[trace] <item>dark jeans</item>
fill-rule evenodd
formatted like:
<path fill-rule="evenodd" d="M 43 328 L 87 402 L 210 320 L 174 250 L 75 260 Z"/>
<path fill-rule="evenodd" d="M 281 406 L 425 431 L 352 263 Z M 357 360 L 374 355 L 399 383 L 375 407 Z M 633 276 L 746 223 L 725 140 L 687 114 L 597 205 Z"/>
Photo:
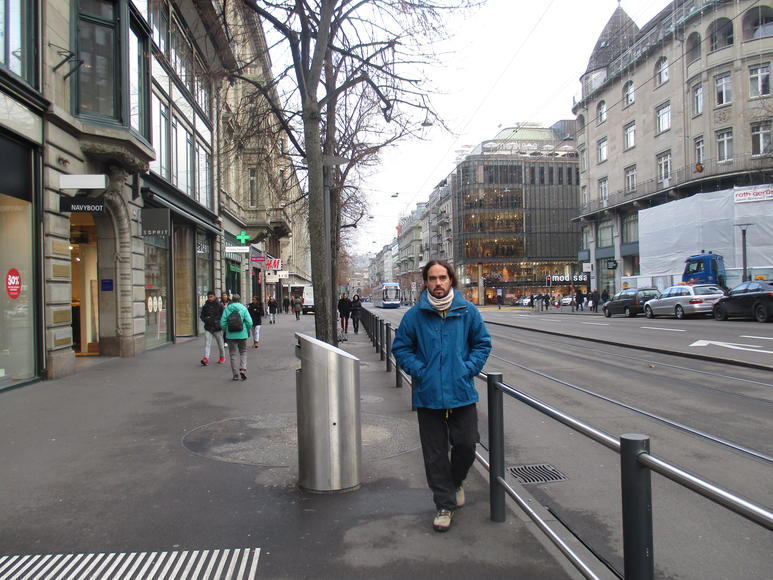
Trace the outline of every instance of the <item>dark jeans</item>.
<path fill-rule="evenodd" d="M 438 510 L 456 508 L 456 489 L 462 484 L 475 458 L 475 445 L 479 440 L 476 403 L 471 405 L 445 410 L 417 408 L 417 413 L 427 481 L 433 495 L 433 499 Z M 449 443 L 451 448 L 449 460 Z"/>
<path fill-rule="evenodd" d="M 356 334 L 358 333 L 360 317 L 359 313 L 357 314 L 352 314 L 351 317 L 353 328 L 354 333 Z"/>

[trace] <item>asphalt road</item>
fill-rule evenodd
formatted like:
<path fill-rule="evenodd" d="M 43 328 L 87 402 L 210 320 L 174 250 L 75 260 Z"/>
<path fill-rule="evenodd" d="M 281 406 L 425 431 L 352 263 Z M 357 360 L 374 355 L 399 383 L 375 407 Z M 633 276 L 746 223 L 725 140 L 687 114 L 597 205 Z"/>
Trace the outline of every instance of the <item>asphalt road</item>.
<path fill-rule="evenodd" d="M 485 371 L 503 373 L 504 381 L 616 437 L 623 433 L 642 433 L 651 436 L 651 453 L 770 509 L 773 504 L 773 421 L 773 376 L 765 367 L 773 368 L 773 325 L 739 321 L 722 323 L 711 320 L 632 319 L 509 310 L 483 309 L 495 345 Z M 619 458 L 611 451 L 515 401 L 507 401 L 505 413 L 506 466 L 549 463 L 566 476 L 566 481 L 529 486 L 529 491 L 613 567 L 622 570 Z M 771 565 L 769 532 L 657 475 L 653 475 L 653 503 L 657 577 L 701 578 L 768 578 Z M 377 314 L 397 325 L 406 308 L 394 311 L 376 310 Z M 716 358 L 733 357 L 735 366 L 688 357 L 697 354 Z M 481 388 L 481 432 L 485 444 L 485 388 Z M 717 438 L 719 442 L 687 430 L 691 429 Z M 727 346 L 744 344 L 749 351 Z M 614 343 L 637 345 L 632 349 Z"/>

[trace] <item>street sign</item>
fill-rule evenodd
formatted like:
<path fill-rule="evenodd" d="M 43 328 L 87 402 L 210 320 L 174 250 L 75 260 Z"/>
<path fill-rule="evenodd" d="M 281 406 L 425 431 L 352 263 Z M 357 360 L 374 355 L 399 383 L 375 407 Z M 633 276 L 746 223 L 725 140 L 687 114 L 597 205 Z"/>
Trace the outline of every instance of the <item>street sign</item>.
<path fill-rule="evenodd" d="M 276 274 L 279 279 L 285 279 L 289 278 L 289 271 L 277 271 Z"/>
<path fill-rule="evenodd" d="M 277 283 L 279 280 L 278 274 L 270 272 L 266 272 L 265 277 L 265 282 L 268 283 Z"/>
<path fill-rule="evenodd" d="M 282 262 L 281 259 L 267 259 L 265 262 L 265 267 L 266 269 L 277 270 L 281 270 L 282 266 Z"/>
<path fill-rule="evenodd" d="M 230 253 L 249 253 L 250 249 L 249 246 L 226 246 L 225 248 L 225 252 Z"/>
<path fill-rule="evenodd" d="M 104 197 L 99 197 L 93 198 L 85 196 L 76 196 L 72 197 L 59 197 L 60 212 L 85 213 L 102 213 L 104 210 Z"/>
<path fill-rule="evenodd" d="M 592 263 L 590 262 L 585 262 L 583 263 L 582 264 L 582 271 L 586 273 L 592 272 Z"/>
<path fill-rule="evenodd" d="M 613 270 L 617 269 L 618 263 L 616 260 L 607 260 L 606 264 L 606 268 L 609 270 Z"/>

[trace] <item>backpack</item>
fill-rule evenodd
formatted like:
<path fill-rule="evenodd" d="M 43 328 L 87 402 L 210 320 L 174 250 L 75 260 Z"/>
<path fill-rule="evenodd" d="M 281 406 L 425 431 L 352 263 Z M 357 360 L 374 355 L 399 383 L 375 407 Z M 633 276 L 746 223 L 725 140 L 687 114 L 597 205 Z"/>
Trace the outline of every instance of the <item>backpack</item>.
<path fill-rule="evenodd" d="M 241 314 L 238 309 L 234 309 L 227 317 L 227 328 L 228 332 L 241 332 L 243 329 L 243 322 Z"/>

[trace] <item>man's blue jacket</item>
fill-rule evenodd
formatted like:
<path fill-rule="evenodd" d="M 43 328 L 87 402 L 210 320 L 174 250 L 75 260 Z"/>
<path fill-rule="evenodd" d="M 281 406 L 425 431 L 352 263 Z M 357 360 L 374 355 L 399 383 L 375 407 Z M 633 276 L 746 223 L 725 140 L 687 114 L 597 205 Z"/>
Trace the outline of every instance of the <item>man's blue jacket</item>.
<path fill-rule="evenodd" d="M 491 349 L 491 339 L 477 308 L 456 291 L 451 305 L 444 318 L 429 304 L 426 290 L 421 293 L 419 302 L 404 315 L 393 342 L 392 351 L 398 364 L 412 377 L 413 406 L 437 409 L 450 409 L 476 403 L 479 399 L 474 383 L 474 378 L 483 368 Z"/>

